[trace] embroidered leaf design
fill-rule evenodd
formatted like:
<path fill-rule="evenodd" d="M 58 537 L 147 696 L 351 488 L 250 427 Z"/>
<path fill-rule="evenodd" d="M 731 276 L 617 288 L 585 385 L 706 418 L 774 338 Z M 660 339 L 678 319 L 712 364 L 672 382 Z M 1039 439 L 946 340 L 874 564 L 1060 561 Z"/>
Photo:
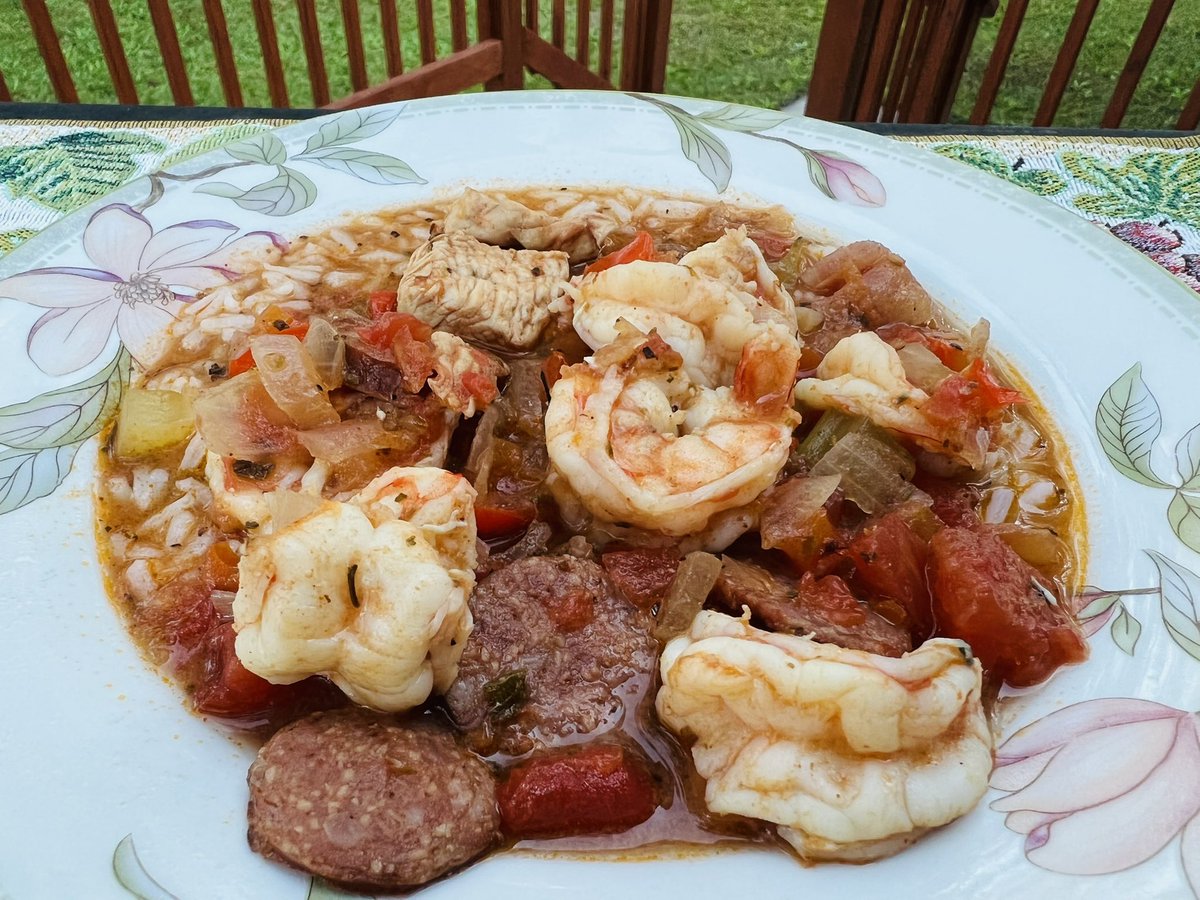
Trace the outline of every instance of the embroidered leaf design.
<path fill-rule="evenodd" d="M 728 104 L 717 109 L 698 114 L 695 119 L 718 128 L 734 131 L 752 133 L 769 130 L 789 120 L 789 116 L 779 112 L 733 104 Z"/>
<path fill-rule="evenodd" d="M 1182 831 L 1181 844 L 1180 849 L 1186 878 L 1194 896 L 1200 897 L 1200 814 L 1191 820 Z"/>
<path fill-rule="evenodd" d="M 1048 196 L 1064 191 L 1068 183 L 1059 173 L 1046 169 L 1035 169 L 1023 166 L 1017 169 L 1003 154 L 991 149 L 972 144 L 941 144 L 933 148 L 935 152 L 947 158 L 954 159 L 1019 185 L 1041 196 Z"/>
<path fill-rule="evenodd" d="M 131 357 L 123 346 L 117 356 L 107 367 L 81 383 L 46 393 L 27 401 L 0 408 L 0 443 L 17 449 L 36 450 L 76 443 L 99 432 L 116 409 L 129 375 Z"/>
<path fill-rule="evenodd" d="M 1118 471 L 1135 481 L 1153 487 L 1171 487 L 1152 472 L 1150 458 L 1154 443 L 1161 430 L 1161 414 L 1158 404 L 1141 377 L 1141 363 L 1136 363 L 1108 388 L 1098 405 L 1095 419 L 1097 434 L 1106 455 Z"/>
<path fill-rule="evenodd" d="M 162 153 L 167 145 L 156 137 L 133 131 L 107 131 L 81 130 L 58 136 L 33 145 L 0 148 L 0 180 L 15 197 L 28 199 L 58 212 L 68 212 L 104 195 L 135 177 L 150 162 L 149 158 Z"/>
<path fill-rule="evenodd" d="M 229 146 L 224 149 L 228 154 L 240 160 L 271 165 L 280 165 L 287 160 L 287 152 L 282 142 L 274 133 L 267 132 Z"/>
<path fill-rule="evenodd" d="M 287 216 L 311 206 L 316 197 L 317 188 L 309 178 L 296 170 L 283 166 L 277 166 L 277 177 L 245 190 L 229 183 L 219 182 L 203 184 L 196 188 L 197 192 L 231 199 L 242 208 L 272 216 Z"/>
<path fill-rule="evenodd" d="M 202 137 L 193 140 L 171 153 L 162 160 L 158 167 L 165 169 L 210 151 L 270 130 L 271 126 L 260 123 L 238 123 L 206 130 Z"/>
<path fill-rule="evenodd" d="M 1200 170 L 1188 155 L 1153 151 L 1130 154 L 1119 164 L 1113 164 L 1085 153 L 1072 151 L 1061 154 L 1062 163 L 1074 177 L 1097 189 L 1099 193 L 1078 195 L 1074 200 L 1075 206 L 1089 215 L 1115 218 L 1159 220 L 1165 218 L 1200 228 Z"/>
<path fill-rule="evenodd" d="M 72 461 L 80 444 L 72 444 L 33 450 L 14 449 L 0 453 L 0 514 L 11 512 L 53 492 L 69 473 Z"/>
<path fill-rule="evenodd" d="M 1176 462 L 1178 471 L 1184 482 L 1179 487 L 1184 490 L 1200 490 L 1200 424 L 1187 432 L 1176 445 Z"/>
<path fill-rule="evenodd" d="M 22 228 L 13 230 L 0 232 L 0 254 L 2 254 L 10 252 L 32 237 L 37 233 L 35 229 Z"/>
<path fill-rule="evenodd" d="M 732 163 L 728 148 L 721 140 L 699 121 L 697 117 L 674 105 L 645 95 L 633 94 L 638 98 L 650 103 L 665 112 L 675 125 L 685 157 L 695 164 L 700 172 L 710 181 L 718 192 L 725 191 L 732 174 Z"/>
<path fill-rule="evenodd" d="M 131 894 L 141 900 L 178 900 L 175 896 L 162 887 L 146 870 L 138 856 L 134 844 L 132 834 L 127 834 L 116 846 L 112 860 L 113 872 L 118 882 Z"/>
<path fill-rule="evenodd" d="M 1168 506 L 1167 515 L 1172 529 L 1182 542 L 1195 551 L 1200 552 L 1200 495 L 1192 494 L 1177 490 Z"/>
<path fill-rule="evenodd" d="M 330 169 L 343 172 L 368 182 L 378 184 L 388 184 L 427 183 L 406 162 L 384 154 L 364 150 L 333 148 L 331 149 L 319 149 L 298 158 L 316 163 Z"/>
<path fill-rule="evenodd" d="M 1133 655 L 1142 630 L 1140 622 L 1122 605 L 1110 628 L 1110 633 L 1115 643 L 1122 651 L 1131 656 Z"/>
<path fill-rule="evenodd" d="M 1200 576 L 1152 550 L 1145 550 L 1158 567 L 1160 579 L 1161 610 L 1164 622 L 1172 639 L 1194 658 L 1200 660 L 1200 624 L 1197 620 L 1197 602 L 1200 598 Z"/>
<path fill-rule="evenodd" d="M 367 110 L 350 110 L 322 124 L 316 133 L 310 136 L 304 150 L 306 154 L 323 147 L 345 146 L 372 137 L 382 132 L 396 120 L 400 112 L 392 110 Z"/>

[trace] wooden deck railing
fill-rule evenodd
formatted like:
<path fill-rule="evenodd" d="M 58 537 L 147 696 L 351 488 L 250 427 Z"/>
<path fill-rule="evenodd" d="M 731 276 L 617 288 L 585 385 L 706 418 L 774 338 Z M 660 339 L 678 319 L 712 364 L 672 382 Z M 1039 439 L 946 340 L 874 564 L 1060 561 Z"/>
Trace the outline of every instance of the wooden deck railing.
<path fill-rule="evenodd" d="M 901 122 L 947 122 L 981 18 L 998 13 L 997 0 L 830 0 L 820 38 L 807 106 L 809 115 L 834 120 Z M 1144 20 L 1134 40 L 1099 125 L 1108 128 L 1120 127 L 1176 0 L 1151 0 Z M 1036 127 L 1052 125 L 1071 79 L 1101 0 L 1077 0 L 1032 122 Z M 1008 0 L 968 120 L 977 126 L 989 123 L 1028 7 L 1028 0 Z M 1200 125 L 1200 82 L 1198 78 L 1174 126 L 1189 131 Z"/>
<path fill-rule="evenodd" d="M 404 60 L 396 0 L 378 0 L 387 78 L 380 83 L 370 84 L 359 0 L 339 0 L 346 46 L 328 47 L 321 33 L 316 0 L 294 0 L 311 94 L 315 106 L 342 109 L 386 101 L 458 92 L 479 84 L 490 90 L 523 88 L 527 69 L 542 76 L 557 87 L 662 91 L 665 72 L 672 0 L 575 0 L 570 9 L 566 0 L 475 0 L 449 0 L 449 54 L 439 57 L 438 23 L 432 0 L 400 0 L 415 5 L 419 63 Z M 58 102 L 79 102 L 79 96 L 46 0 L 22 0 L 26 23 L 5 21 L 5 29 L 27 24 L 37 45 Z M 86 0 L 117 102 L 136 105 L 140 98 L 110 0 Z M 191 106 L 196 102 L 169 0 L 146 0 L 167 83 L 176 106 Z M 275 20 L 278 0 L 224 0 L 225 4 L 251 4 L 262 67 L 272 106 L 292 106 Z M 259 77 L 259 72 L 239 73 L 222 0 L 202 0 L 202 10 L 225 105 L 243 107 L 243 77 Z M 347 65 L 352 94 L 332 99 L 325 54 Z M 0 100 L 23 99 L 12 95 L 0 71 Z M 542 36 L 542 15 L 549 6 L 549 40 Z M 574 35 L 567 37 L 568 18 L 574 19 Z"/>

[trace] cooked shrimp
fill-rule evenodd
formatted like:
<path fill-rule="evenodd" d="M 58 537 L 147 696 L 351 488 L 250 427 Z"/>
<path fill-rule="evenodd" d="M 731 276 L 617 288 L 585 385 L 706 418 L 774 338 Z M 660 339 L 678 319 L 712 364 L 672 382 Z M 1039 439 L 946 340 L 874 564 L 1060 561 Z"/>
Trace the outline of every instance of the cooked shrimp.
<path fill-rule="evenodd" d="M 704 388 L 730 384 L 745 345 L 768 326 L 781 326 L 789 335 L 796 335 L 795 311 L 791 301 L 742 226 L 684 256 L 678 264 L 639 260 L 584 276 L 578 286 L 573 308 L 573 327 L 593 350 L 616 341 L 622 319 L 645 333 L 655 329 L 667 344 L 682 356 L 689 379 Z"/>
<path fill-rule="evenodd" d="M 446 472 L 396 469 L 372 483 L 358 504 L 324 501 L 315 511 L 266 536 L 253 538 L 239 567 L 240 585 L 233 606 L 237 656 L 247 669 L 274 683 L 291 683 L 317 673 L 330 677 L 353 701 L 385 711 L 402 711 L 423 703 L 432 691 L 444 692 L 456 677 L 458 661 L 473 625 L 467 601 L 474 585 L 474 490 L 460 477 Z"/>
<path fill-rule="evenodd" d="M 668 642 L 661 659 L 662 686 L 655 701 L 660 719 L 677 733 L 696 736 L 692 752 L 698 773 L 706 780 L 705 802 L 712 812 L 749 816 L 778 824 L 780 833 L 804 858 L 866 861 L 894 853 L 931 828 L 946 824 L 971 810 L 986 791 L 994 744 L 981 703 L 981 666 L 962 642 L 938 638 L 897 659 L 756 629 L 744 621 L 711 611 L 700 611 L 687 633 Z"/>
<path fill-rule="evenodd" d="M 383 473 L 360 490 L 350 501 L 363 508 L 375 526 L 394 518 L 407 521 L 421 530 L 425 538 L 438 552 L 447 567 L 472 572 L 476 566 L 476 530 L 473 509 L 476 492 L 464 476 L 430 466 L 411 467 L 395 467 Z"/>
<path fill-rule="evenodd" d="M 950 429 L 929 420 L 923 411 L 931 396 L 909 381 L 897 351 L 873 332 L 861 332 L 841 339 L 818 365 L 815 378 L 802 379 L 795 387 L 794 398 L 807 406 L 824 409 L 832 408 L 867 418 L 876 424 L 903 434 L 925 449 L 954 458 L 974 467 L 982 463 L 988 443 L 987 431 L 960 428 Z"/>
<path fill-rule="evenodd" d="M 748 342 L 736 371 L 734 387 L 707 388 L 692 383 L 680 356 L 654 332 L 647 336 L 626 325 L 626 333 L 587 362 L 566 368 L 553 387 L 545 419 L 547 447 L 555 474 L 552 485 L 557 492 L 575 496 L 597 519 L 683 535 L 701 531 L 715 514 L 746 505 L 772 484 L 788 456 L 792 430 L 798 419 L 787 404 L 799 351 L 795 341 L 779 326 L 764 330 Z"/>
<path fill-rule="evenodd" d="M 250 484 L 240 483 L 229 477 L 226 458 L 210 451 L 206 453 L 205 476 L 213 495 L 214 510 L 226 519 L 226 523 L 231 530 L 261 528 L 265 530 L 272 517 L 271 492 Z M 315 460 L 306 468 L 297 465 L 292 471 L 272 480 L 274 490 L 291 491 L 312 498 L 314 505 L 321 496 L 330 467 L 325 461 Z"/>

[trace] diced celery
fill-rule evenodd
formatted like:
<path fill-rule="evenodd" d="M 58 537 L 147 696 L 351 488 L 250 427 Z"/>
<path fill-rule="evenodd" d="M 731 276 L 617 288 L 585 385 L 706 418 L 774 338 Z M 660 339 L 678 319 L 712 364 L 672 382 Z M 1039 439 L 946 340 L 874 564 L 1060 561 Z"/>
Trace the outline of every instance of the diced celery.
<path fill-rule="evenodd" d="M 869 515 L 884 511 L 911 496 L 915 488 L 907 481 L 915 471 L 911 457 L 888 436 L 877 434 L 866 428 L 861 428 L 840 438 L 821 458 L 811 471 L 812 475 L 841 475 L 840 486 L 846 497 Z"/>
<path fill-rule="evenodd" d="M 122 398 L 117 420 L 113 452 L 120 460 L 147 456 L 168 449 L 189 437 L 195 428 L 191 401 L 184 395 L 175 391 L 129 388 Z"/>
<path fill-rule="evenodd" d="M 840 438 L 867 421 L 861 417 L 854 416 L 832 409 L 824 412 L 809 433 L 796 448 L 793 455 L 803 460 L 809 468 L 815 465 Z"/>

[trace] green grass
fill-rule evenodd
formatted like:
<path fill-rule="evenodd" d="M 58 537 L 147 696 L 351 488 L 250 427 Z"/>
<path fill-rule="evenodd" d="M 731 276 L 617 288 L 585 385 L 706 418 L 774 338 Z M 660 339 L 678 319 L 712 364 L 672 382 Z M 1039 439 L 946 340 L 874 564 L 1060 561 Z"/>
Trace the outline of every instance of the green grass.
<path fill-rule="evenodd" d="M 777 108 L 806 92 L 826 0 L 675 0 L 666 88 L 669 92 Z M 1151 0 L 1103 0 L 1055 124 L 1062 126 L 1096 125 Z M 1172 127 L 1193 83 L 1200 44 L 1200 0 L 1178 0 L 1125 120 L 1125 127 Z M 1032 0 L 992 119 L 993 123 L 1030 123 L 1076 0 Z M 82 102 L 112 102 L 115 98 L 84 0 L 48 0 Z M 53 101 L 53 93 L 18 0 L 0 0 L 0 21 L 6 38 L 0 42 L 0 67 L 18 100 Z M 142 103 L 172 104 L 144 0 L 112 0 Z M 172 5 L 197 104 L 225 106 L 199 0 L 173 0 Z M 249 0 L 224 0 L 246 105 L 270 106 Z M 312 102 L 294 2 L 274 3 L 277 29 L 292 106 L 306 106 Z M 351 91 L 338 0 L 318 0 L 331 94 L 335 98 Z M 966 121 L 1002 16 L 984 21 L 972 51 L 953 116 L 956 121 Z M 385 66 L 377 3 L 360 3 L 370 80 L 383 80 Z M 413 2 L 402 0 L 397 4 L 401 16 L 405 60 L 410 66 L 419 60 Z M 449 52 L 448 6 L 445 0 L 434 0 L 439 20 L 440 54 Z M 573 46 L 574 4 L 568 3 L 567 42 Z M 549 3 L 543 3 L 542 33 L 549 37 Z M 598 30 L 599 3 L 593 3 L 593 33 Z M 529 86 L 547 86 L 543 79 L 530 78 Z"/>

